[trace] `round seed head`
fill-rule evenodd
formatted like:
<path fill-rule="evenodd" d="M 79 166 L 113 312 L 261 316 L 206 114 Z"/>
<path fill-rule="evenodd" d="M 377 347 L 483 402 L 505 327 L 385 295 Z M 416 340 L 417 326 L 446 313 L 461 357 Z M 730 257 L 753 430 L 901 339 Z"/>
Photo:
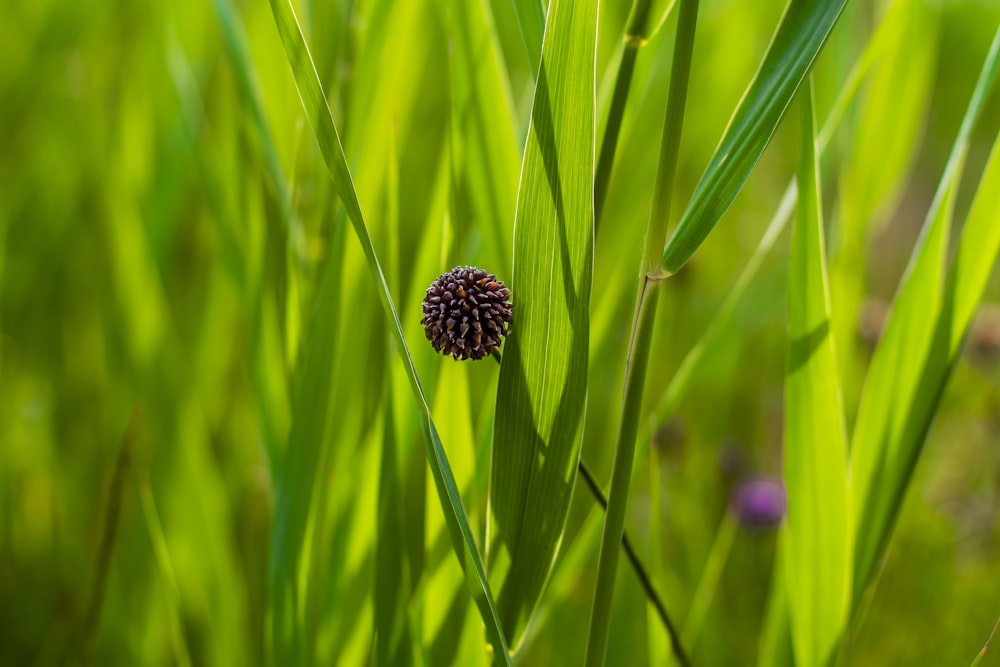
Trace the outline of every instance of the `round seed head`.
<path fill-rule="evenodd" d="M 427 290 L 423 305 L 423 323 L 427 338 L 436 350 L 455 359 L 481 359 L 501 344 L 511 320 L 511 310 L 510 293 L 507 287 L 493 275 L 475 267 L 456 267 L 436 279 Z"/>

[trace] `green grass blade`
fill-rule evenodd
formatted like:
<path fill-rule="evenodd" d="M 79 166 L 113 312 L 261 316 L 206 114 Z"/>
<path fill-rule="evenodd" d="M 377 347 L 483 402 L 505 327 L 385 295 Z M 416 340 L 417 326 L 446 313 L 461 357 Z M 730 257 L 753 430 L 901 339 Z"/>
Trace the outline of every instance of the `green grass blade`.
<path fill-rule="evenodd" d="M 678 159 L 677 151 L 682 133 L 694 39 L 698 20 L 699 0 L 682 0 L 679 11 L 664 122 L 656 170 L 657 186 L 653 194 L 630 337 L 625 359 L 625 373 L 621 412 L 613 464 L 611 484 L 603 529 L 597 576 L 589 626 L 585 663 L 590 666 L 604 665 L 607 654 L 620 543 L 623 537 L 644 391 L 658 303 L 659 289 L 665 277 L 656 265 L 670 212 Z"/>
<path fill-rule="evenodd" d="M 451 150 L 453 189 L 452 220 L 458 225 L 470 220 L 484 235 L 482 264 L 501 277 L 506 277 L 511 263 L 513 230 L 517 193 L 516 189 L 521 157 L 517 136 L 517 121 L 507 74 L 487 8 L 482 2 L 455 2 L 437 0 L 439 11 L 448 21 L 452 47 L 449 51 L 451 91 Z"/>
<path fill-rule="evenodd" d="M 593 204 L 595 65 L 597 3 L 552 0 L 523 162 L 514 233 L 514 267 L 511 287 L 515 306 L 514 319 L 503 357 L 498 386 L 490 484 L 489 539 L 491 574 L 500 587 L 499 605 L 505 632 L 516 642 L 540 596 L 561 542 L 579 457 L 586 394 L 589 335 L 589 309 L 593 264 Z"/>
<path fill-rule="evenodd" d="M 785 582 L 786 569 L 784 566 L 782 540 L 779 534 L 778 548 L 775 554 L 774 564 L 768 604 L 760 633 L 757 663 L 758 667 L 790 667 L 795 664 L 793 652 L 788 603 L 787 589 Z"/>
<path fill-rule="evenodd" d="M 271 6 L 281 39 L 308 119 L 336 190 L 346 210 L 378 288 L 378 294 L 390 326 L 389 330 L 404 364 L 411 387 L 422 408 L 424 424 L 427 430 L 425 441 L 426 454 L 449 529 L 454 549 L 468 576 L 472 594 L 478 605 L 497 658 L 509 663 L 508 650 L 491 590 L 467 516 L 445 452 L 430 414 L 430 409 L 402 331 L 401 325 L 364 219 L 336 127 L 319 78 L 290 0 L 271 0 Z"/>
<path fill-rule="evenodd" d="M 797 191 L 794 178 L 785 190 L 777 210 L 771 219 L 753 254 L 728 293 L 709 326 L 698 342 L 685 356 L 656 408 L 656 425 L 662 425 L 674 414 L 707 353 L 716 345 L 725 339 L 721 334 L 726 331 L 739 304 L 771 249 L 791 218 L 797 199 Z M 822 156 L 855 97 L 861 84 L 886 46 L 887 36 L 895 32 L 899 21 L 900 12 L 895 9 L 888 14 L 856 63 L 830 111 L 816 140 L 817 151 Z"/>
<path fill-rule="evenodd" d="M 170 630 L 174 653 L 174 658 L 180 667 L 189 667 L 192 663 L 183 625 L 183 613 L 178 585 L 169 549 L 148 479 L 139 485 L 139 495 L 143 512 L 143 517 L 149 533 L 169 608 Z"/>
<path fill-rule="evenodd" d="M 954 304 L 954 309 L 948 348 L 951 364 L 957 354 L 995 264 L 1000 247 L 1000 225 L 997 220 L 1000 215 L 1000 140 L 995 142 L 963 229 L 962 236 L 949 279 L 948 290 Z"/>
<path fill-rule="evenodd" d="M 613 167 L 638 52 L 655 34 L 663 24 L 674 4 L 674 0 L 660 0 L 655 8 L 651 0 L 633 0 L 623 39 L 622 51 L 601 143 L 595 175 L 595 230 L 599 229 L 604 205 Z"/>
<path fill-rule="evenodd" d="M 791 0 L 758 71 L 737 108 L 722 139 L 697 187 L 677 228 L 663 250 L 663 268 L 672 274 L 680 269 L 705 239 L 728 208 L 746 181 L 770 140 L 800 84 L 804 80 L 843 8 L 847 0 L 823 0 L 815 3 Z"/>
<path fill-rule="evenodd" d="M 405 550 L 402 540 L 402 523 L 400 493 L 401 486 L 398 465 L 399 448 L 397 444 L 392 386 L 392 370 L 387 373 L 378 500 L 378 527 L 376 539 L 376 569 L 374 607 L 377 664 L 400 666 L 412 664 L 411 638 L 408 621 L 406 599 L 410 589 Z"/>
<path fill-rule="evenodd" d="M 845 394 L 854 408 L 861 387 L 867 355 L 861 340 L 856 336 L 858 315 L 868 288 L 868 276 L 864 268 L 869 265 L 871 239 L 884 228 L 895 208 L 907 178 L 920 153 L 925 123 L 931 108 L 930 100 L 937 64 L 937 47 L 940 22 L 939 10 L 919 0 L 900 0 L 892 10 L 895 14 L 887 23 L 885 49 L 874 69 L 865 94 L 858 107 L 856 131 L 850 139 L 845 162 L 842 166 L 838 202 L 834 208 L 838 212 L 830 243 L 830 269 L 831 297 L 834 308 L 833 329 L 838 344 L 839 366 Z M 853 409 L 846 414 L 849 424 L 853 418 Z M 912 44 L 921 44 L 921 49 L 914 49 Z"/>
<path fill-rule="evenodd" d="M 952 207 L 971 133 L 1000 67 L 1000 33 L 998 29 L 980 75 L 920 237 L 895 298 L 891 312 L 866 378 L 851 448 L 852 504 L 855 514 L 855 601 L 866 588 L 882 555 L 945 382 L 995 257 L 996 228 L 996 156 L 994 152 L 970 214 L 954 269 L 945 284 Z"/>
<path fill-rule="evenodd" d="M 970 667 L 977 667 L 985 656 L 997 632 L 998 628 L 1000 628 L 1000 618 L 998 618 L 985 644 L 971 664 Z"/>
<path fill-rule="evenodd" d="M 307 527 L 315 488 L 316 474 L 326 441 L 332 379 L 334 375 L 336 339 L 339 323 L 339 265 L 342 253 L 332 248 L 317 298 L 318 306 L 305 347 L 302 371 L 297 378 L 293 416 L 283 463 L 276 481 L 275 517 L 272 539 L 269 581 L 271 598 L 272 652 L 271 658 L 274 664 L 303 664 L 310 659 L 310 650 L 303 636 L 302 622 L 305 597 L 301 584 L 304 564 Z"/>
<path fill-rule="evenodd" d="M 825 665 L 830 662 L 847 619 L 851 566 L 847 498 L 847 439 L 831 327 L 829 285 L 827 276 L 818 165 L 814 142 L 811 83 L 802 92 L 802 151 L 798 177 L 799 198 L 793 228 L 789 280 L 789 347 L 785 387 L 784 468 L 789 507 L 783 539 L 785 578 L 794 650 L 798 665 Z"/>
<path fill-rule="evenodd" d="M 291 188 L 282 170 L 273 136 L 267 123 L 260 91 L 260 87 L 254 72 L 247 40 L 231 0 L 213 0 L 213 6 L 221 26 L 225 44 L 233 63 L 240 88 L 248 104 L 249 112 L 263 152 L 268 173 L 272 181 L 283 217 L 287 220 L 292 214 L 292 199 Z"/>
<path fill-rule="evenodd" d="M 538 73 L 543 48 L 544 32 L 546 24 L 546 7 L 548 3 L 543 0 L 512 0 L 520 32 L 532 73 Z"/>

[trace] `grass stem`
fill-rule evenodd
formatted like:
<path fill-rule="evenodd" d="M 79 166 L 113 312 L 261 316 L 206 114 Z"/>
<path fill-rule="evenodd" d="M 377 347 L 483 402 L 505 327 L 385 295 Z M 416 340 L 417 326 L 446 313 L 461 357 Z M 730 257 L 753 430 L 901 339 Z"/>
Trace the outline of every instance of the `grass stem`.
<path fill-rule="evenodd" d="M 600 150 L 595 176 L 594 191 L 595 219 L 595 235 L 600 227 L 604 205 L 612 171 L 618 141 L 637 55 L 642 42 L 629 39 L 627 34 L 619 67 Z"/>
<path fill-rule="evenodd" d="M 699 0 L 681 0 L 664 125 L 659 156 L 657 179 L 659 187 L 655 190 L 643 259 L 642 276 L 627 357 L 621 419 L 600 551 L 598 571 L 589 629 L 585 663 L 589 667 L 604 665 L 607 647 L 620 541 L 623 535 L 646 374 L 658 302 L 659 288 L 666 276 L 662 271 L 659 259 L 665 241 L 684 114 Z"/>
<path fill-rule="evenodd" d="M 655 588 L 651 577 L 634 547 L 626 529 L 622 537 L 622 546 L 630 563 L 638 578 L 650 602 L 654 607 L 668 633 L 675 656 L 680 664 L 684 667 L 688 667 L 690 662 L 682 643 L 680 635 L 670 617 L 660 595 Z M 606 512 L 608 504 L 607 498 L 593 474 L 581 458 L 578 467 L 579 471 L 595 500 Z"/>
<path fill-rule="evenodd" d="M 610 624 L 611 610 L 619 550 L 618 543 L 622 541 L 637 433 L 651 337 L 654 326 L 661 280 L 647 277 L 643 281 L 633 327 L 633 336 L 628 356 L 622 414 L 602 537 L 596 587 L 590 622 L 585 664 L 591 667 L 604 665 Z"/>

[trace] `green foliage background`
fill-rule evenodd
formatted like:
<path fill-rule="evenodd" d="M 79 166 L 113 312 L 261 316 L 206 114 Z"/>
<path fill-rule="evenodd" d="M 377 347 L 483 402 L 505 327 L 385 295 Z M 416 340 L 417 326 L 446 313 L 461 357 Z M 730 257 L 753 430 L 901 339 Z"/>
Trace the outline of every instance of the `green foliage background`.
<path fill-rule="evenodd" d="M 378 664 L 483 664 L 482 623 L 452 548 L 425 458 L 420 407 L 412 397 L 379 297 L 304 114 L 270 7 L 264 2 L 14 2 L 0 25 L 0 619 L 0 664 L 261 664 L 265 663 Z M 438 274 L 458 264 L 476 264 L 510 281 L 515 202 L 534 82 L 513 4 L 502 0 L 364 0 L 352 3 L 305 0 L 294 4 L 328 99 L 384 274 L 478 542 L 483 544 L 498 366 L 490 361 L 460 365 L 432 354 L 419 325 L 422 291 Z M 674 618 L 683 625 L 738 480 L 781 473 L 790 233 L 781 236 L 728 323 L 709 338 L 704 334 L 763 234 L 799 159 L 799 114 L 790 114 L 732 207 L 692 261 L 663 287 L 646 388 L 646 410 L 627 523 Z M 848 428 L 852 426 L 879 316 L 893 296 L 934 193 L 1000 13 L 993 2 L 915 2 L 912 23 L 866 81 L 821 160 L 833 320 Z M 994 275 L 931 430 L 874 596 L 842 657 L 844 664 L 967 665 L 986 640 L 1000 607 L 1000 279 Z M 640 50 L 616 160 L 594 248 L 588 394 L 582 453 L 602 481 L 610 476 L 634 292 L 650 205 L 676 16 Z M 775 30 L 783 2 L 702 2 L 674 202 L 679 217 Z M 517 659 L 522 665 L 579 664 L 597 564 L 600 517 L 590 496 L 576 489 L 558 563 Z M 775 533 L 739 531 L 691 653 L 695 664 L 751 664 L 757 652 L 776 548 Z M 889 3 L 849 3 L 815 68 L 816 113 L 820 126 Z M 669 644 L 626 563 L 618 577 L 608 654 L 615 664 L 657 664 Z M 598 21 L 596 118 L 599 147 L 629 6 L 604 1 Z M 961 221 L 1000 123 L 1000 95 L 993 91 L 975 131 L 956 208 Z M 686 353 L 702 342 L 705 356 L 680 395 L 663 398 Z"/>

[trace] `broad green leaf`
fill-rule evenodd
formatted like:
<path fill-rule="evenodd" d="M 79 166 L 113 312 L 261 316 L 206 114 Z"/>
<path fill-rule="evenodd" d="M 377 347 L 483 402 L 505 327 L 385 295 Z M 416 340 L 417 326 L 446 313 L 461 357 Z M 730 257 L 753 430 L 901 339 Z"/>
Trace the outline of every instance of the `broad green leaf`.
<path fill-rule="evenodd" d="M 786 589 L 796 663 L 803 665 L 827 665 L 831 661 L 848 616 L 851 559 L 850 554 L 847 496 L 847 441 L 830 318 L 830 300 L 826 264 L 818 165 L 814 142 L 811 83 L 802 92 L 802 151 L 797 182 L 799 195 L 793 227 L 789 277 L 789 329 L 788 362 L 785 384 L 784 475 L 789 507 L 782 540 Z"/>
<path fill-rule="evenodd" d="M 866 379 L 851 449 L 852 505 L 855 515 L 855 601 L 865 591 L 880 561 L 946 381 L 996 255 L 996 158 L 995 149 L 970 213 L 954 268 L 945 282 L 952 208 L 972 130 L 1000 68 L 1000 34 L 997 30 L 910 263 L 904 275 Z"/>
<path fill-rule="evenodd" d="M 348 215 L 378 288 L 378 294 L 388 321 L 390 333 L 404 364 L 412 390 L 422 408 L 422 416 L 426 431 L 425 445 L 427 457 L 445 516 L 454 549 L 467 575 L 471 591 L 486 625 L 487 634 L 498 659 L 509 663 L 508 650 L 495 605 L 494 599 L 464 507 L 447 458 L 430 413 L 429 404 L 420 383 L 400 322 L 363 216 L 335 123 L 306 43 L 290 0 L 271 0 L 272 12 L 309 122 L 335 188 Z"/>
<path fill-rule="evenodd" d="M 511 285 L 514 315 L 501 367 L 497 397 L 490 484 L 488 545 L 491 576 L 501 592 L 498 601 L 505 633 L 516 642 L 540 596 L 561 541 L 579 457 L 586 394 L 589 333 L 589 307 L 593 266 L 593 204 L 595 63 L 597 2 L 554 0 L 550 5 L 543 51 L 522 167 L 514 234 L 514 262 Z"/>
<path fill-rule="evenodd" d="M 845 5 L 847 0 L 821 0 L 814 2 L 791 0 L 758 71 L 737 108 L 722 139 L 697 187 L 677 228 L 663 250 L 663 268 L 672 274 L 681 268 L 705 239 L 731 204 L 747 179 L 773 135 L 796 91 L 806 76 Z"/>

